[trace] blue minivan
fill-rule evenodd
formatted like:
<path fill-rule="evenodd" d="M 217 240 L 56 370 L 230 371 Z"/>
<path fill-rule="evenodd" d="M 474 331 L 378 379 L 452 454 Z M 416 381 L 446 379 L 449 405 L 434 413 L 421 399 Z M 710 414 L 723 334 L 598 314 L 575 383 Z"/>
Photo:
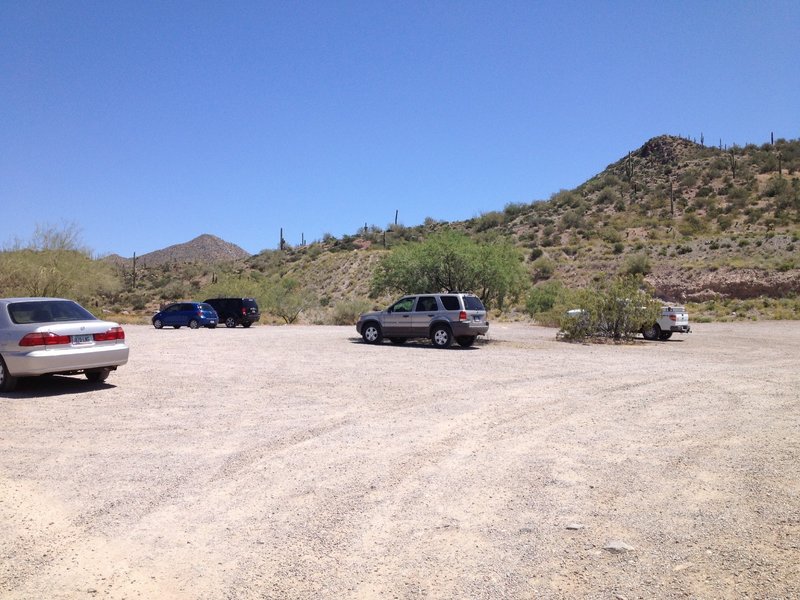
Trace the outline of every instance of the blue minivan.
<path fill-rule="evenodd" d="M 218 323 L 218 316 L 215 310 L 209 304 L 198 302 L 181 302 L 170 304 L 152 317 L 152 324 L 156 329 L 160 329 L 165 326 L 170 326 L 177 329 L 183 326 L 187 326 L 193 329 L 200 327 L 215 328 Z"/>

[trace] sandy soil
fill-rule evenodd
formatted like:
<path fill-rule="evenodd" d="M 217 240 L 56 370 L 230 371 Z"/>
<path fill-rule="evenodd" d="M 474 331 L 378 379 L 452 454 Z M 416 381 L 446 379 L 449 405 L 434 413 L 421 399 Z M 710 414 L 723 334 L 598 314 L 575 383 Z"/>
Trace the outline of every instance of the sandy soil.
<path fill-rule="evenodd" d="M 493 323 L 489 338 L 472 349 L 435 350 L 426 344 L 368 346 L 358 340 L 352 327 L 266 327 L 189 331 L 126 326 L 132 361 L 98 386 L 76 377 L 24 381 L 17 392 L 0 396 L 0 598 L 181 598 L 192 599 L 299 598 L 797 598 L 800 592 L 800 322 L 697 324 L 694 333 L 670 341 L 627 345 L 573 345 L 555 341 L 553 329 Z"/>

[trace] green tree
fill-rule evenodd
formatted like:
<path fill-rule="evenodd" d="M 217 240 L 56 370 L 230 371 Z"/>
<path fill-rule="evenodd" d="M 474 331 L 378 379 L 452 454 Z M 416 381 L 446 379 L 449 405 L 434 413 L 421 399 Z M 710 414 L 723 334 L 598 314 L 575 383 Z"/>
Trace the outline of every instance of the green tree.
<path fill-rule="evenodd" d="M 437 234 L 422 242 L 408 244 L 395 248 L 379 265 L 373 277 L 372 287 L 373 293 L 396 292 L 408 294 L 415 293 L 451 291 L 471 291 L 477 294 L 488 307 L 495 306 L 502 308 L 506 299 L 517 299 L 527 285 L 527 278 L 521 254 L 509 243 L 497 240 L 490 243 L 479 244 L 464 234 L 449 231 Z"/>
<path fill-rule="evenodd" d="M 265 306 L 270 313 L 279 317 L 287 324 L 291 324 L 295 322 L 303 311 L 308 309 L 315 303 L 314 300 L 307 291 L 302 289 L 296 280 L 289 278 L 282 278 L 273 283 L 267 295 Z"/>

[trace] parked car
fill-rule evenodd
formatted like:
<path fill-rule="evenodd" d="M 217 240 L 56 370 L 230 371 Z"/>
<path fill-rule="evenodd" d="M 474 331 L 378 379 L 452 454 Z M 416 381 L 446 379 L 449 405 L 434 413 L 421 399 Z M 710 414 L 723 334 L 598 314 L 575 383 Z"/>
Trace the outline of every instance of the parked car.
<path fill-rule="evenodd" d="M 257 302 L 252 298 L 212 298 L 204 301 L 215 309 L 218 315 L 220 323 L 224 323 L 229 329 L 240 325 L 246 329 L 253 323 L 260 319 L 260 314 Z"/>
<path fill-rule="evenodd" d="M 355 328 L 366 343 L 378 344 L 386 337 L 394 344 L 400 344 L 411 338 L 429 338 L 437 348 L 448 348 L 454 340 L 462 347 L 471 347 L 478 336 L 486 333 L 489 327 L 486 310 L 480 299 L 472 293 L 436 293 L 404 296 L 383 311 L 361 314 Z"/>
<path fill-rule="evenodd" d="M 19 377 L 36 376 L 50 374 L 74 374 L 83 373 L 90 382 L 104 382 L 110 372 L 127 363 L 129 352 L 123 329 L 117 323 L 98 319 L 84 308 L 72 300 L 57 298 L 0 298 L 0 391 L 9 391 L 14 388 Z"/>
<path fill-rule="evenodd" d="M 689 317 L 685 307 L 664 305 L 657 322 L 648 327 L 643 328 L 641 332 L 644 338 L 648 340 L 659 340 L 664 341 L 669 340 L 673 333 L 691 333 L 691 328 L 689 322 Z"/>
<path fill-rule="evenodd" d="M 180 302 L 171 304 L 166 307 L 152 317 L 152 324 L 156 329 L 160 329 L 165 326 L 170 326 L 178 329 L 182 326 L 187 326 L 195 330 L 200 327 L 215 328 L 219 321 L 216 311 L 209 305 L 205 303 L 195 302 Z"/>

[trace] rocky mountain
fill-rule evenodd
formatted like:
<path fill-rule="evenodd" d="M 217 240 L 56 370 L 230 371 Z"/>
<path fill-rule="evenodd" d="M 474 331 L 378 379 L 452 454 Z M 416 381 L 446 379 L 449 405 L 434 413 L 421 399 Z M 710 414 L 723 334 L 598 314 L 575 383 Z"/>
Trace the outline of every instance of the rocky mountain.
<path fill-rule="evenodd" d="M 138 264 L 143 267 L 154 266 L 171 263 L 200 263 L 209 265 L 247 259 L 251 254 L 238 246 L 213 235 L 203 234 L 187 242 L 177 244 L 139 256 L 137 260 Z"/>

